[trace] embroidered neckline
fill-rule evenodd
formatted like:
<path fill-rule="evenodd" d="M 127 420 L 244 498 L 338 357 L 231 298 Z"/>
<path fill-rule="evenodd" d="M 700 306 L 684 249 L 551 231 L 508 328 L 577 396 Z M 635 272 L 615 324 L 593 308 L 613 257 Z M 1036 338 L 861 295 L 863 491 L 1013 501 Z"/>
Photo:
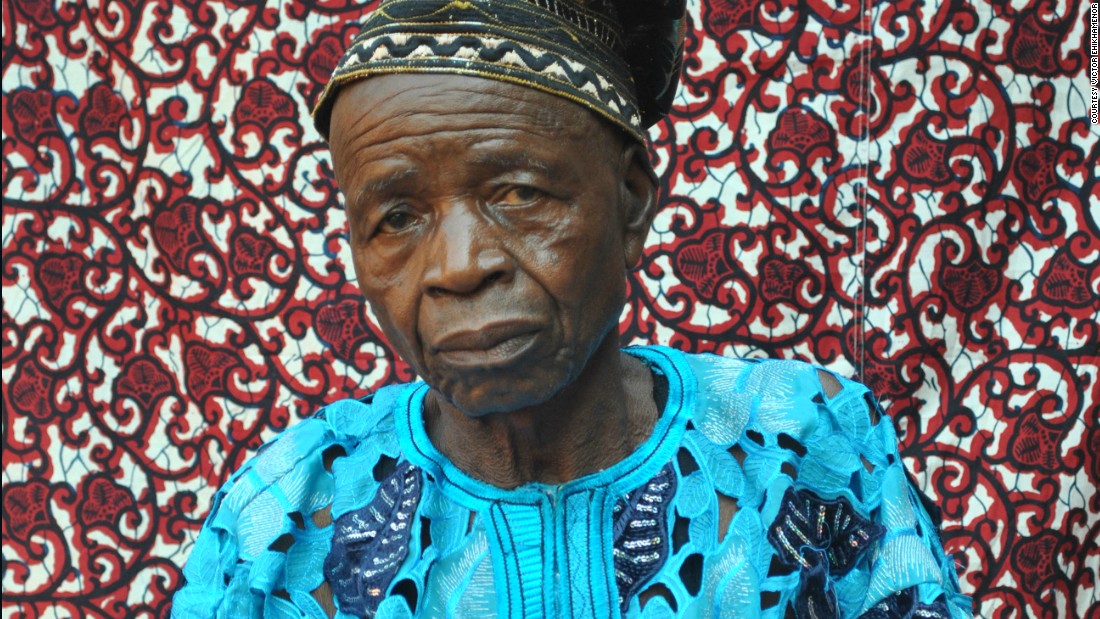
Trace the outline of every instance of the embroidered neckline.
<path fill-rule="evenodd" d="M 532 482 L 513 489 L 503 489 L 472 477 L 459 469 L 430 442 L 423 420 L 423 401 L 429 389 L 425 383 L 419 382 L 407 386 L 398 396 L 394 407 L 397 435 L 407 459 L 435 478 L 447 495 L 471 509 L 478 509 L 490 502 L 534 504 L 543 499 L 549 490 L 561 495 L 605 486 L 614 494 L 625 494 L 647 483 L 671 457 L 679 444 L 695 406 L 695 379 L 682 353 L 673 349 L 659 346 L 640 346 L 623 349 L 665 377 L 668 388 L 667 400 L 650 436 L 629 455 L 606 469 L 592 473 L 560 485 Z"/>

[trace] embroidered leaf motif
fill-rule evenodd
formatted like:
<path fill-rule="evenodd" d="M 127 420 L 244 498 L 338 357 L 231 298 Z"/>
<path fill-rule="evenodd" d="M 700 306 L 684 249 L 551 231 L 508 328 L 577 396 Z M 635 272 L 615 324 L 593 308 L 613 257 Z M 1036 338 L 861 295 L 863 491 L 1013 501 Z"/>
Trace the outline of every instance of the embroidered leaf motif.
<path fill-rule="evenodd" d="M 379 605 L 386 595 L 387 589 L 408 553 L 412 516 L 416 511 L 421 495 L 421 483 L 419 469 L 403 461 L 382 482 L 374 498 L 363 508 L 345 514 L 336 519 L 331 549 L 324 563 L 324 574 L 333 591 L 342 612 L 359 617 L 374 617 Z"/>
<path fill-rule="evenodd" d="M 794 602 L 794 614 L 798 619 L 835 617 L 839 616 L 839 609 L 831 578 L 841 577 L 851 571 L 860 556 L 883 536 L 884 528 L 858 514 L 849 501 L 842 497 L 832 500 L 826 500 L 807 490 L 796 490 L 792 487 L 786 490 L 780 510 L 768 531 L 768 539 L 776 550 L 779 561 L 789 568 L 799 568 L 799 594 Z"/>
<path fill-rule="evenodd" d="M 669 503 L 675 493 L 677 482 L 671 463 L 666 465 L 645 485 L 633 491 L 618 501 L 614 509 L 613 546 L 613 560 L 620 607 L 624 613 L 630 600 L 653 575 L 663 566 L 669 555 L 669 540 L 666 514 Z"/>
<path fill-rule="evenodd" d="M 841 497 L 834 500 L 826 500 L 807 490 L 796 490 L 792 487 L 786 491 L 780 511 L 767 532 L 769 540 L 778 553 L 779 560 L 788 567 L 800 567 L 804 570 L 811 568 L 811 560 L 807 558 L 810 550 L 823 552 L 828 562 L 828 575 L 838 577 L 847 574 L 855 564 L 860 555 L 880 539 L 884 532 L 882 526 L 859 515 L 847 499 Z"/>

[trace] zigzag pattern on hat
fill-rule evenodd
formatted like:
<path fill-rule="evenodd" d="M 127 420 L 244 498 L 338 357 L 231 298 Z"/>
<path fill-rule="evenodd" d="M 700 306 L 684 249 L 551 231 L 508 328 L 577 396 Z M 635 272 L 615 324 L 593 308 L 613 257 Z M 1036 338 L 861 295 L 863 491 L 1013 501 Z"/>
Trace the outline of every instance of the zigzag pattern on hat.
<path fill-rule="evenodd" d="M 557 53 L 513 40 L 474 34 L 434 34 L 397 32 L 357 41 L 348 51 L 335 73 L 341 79 L 386 72 L 386 67 L 391 63 L 405 69 L 422 62 L 425 67 L 441 70 L 441 63 L 476 74 L 487 70 L 496 74 L 503 69 L 516 77 L 524 77 L 538 82 L 549 80 L 555 83 L 557 93 L 563 88 L 581 98 L 604 107 L 616 117 L 611 119 L 621 124 L 625 121 L 634 131 L 640 131 L 640 117 L 636 107 L 611 81 L 588 66 Z"/>

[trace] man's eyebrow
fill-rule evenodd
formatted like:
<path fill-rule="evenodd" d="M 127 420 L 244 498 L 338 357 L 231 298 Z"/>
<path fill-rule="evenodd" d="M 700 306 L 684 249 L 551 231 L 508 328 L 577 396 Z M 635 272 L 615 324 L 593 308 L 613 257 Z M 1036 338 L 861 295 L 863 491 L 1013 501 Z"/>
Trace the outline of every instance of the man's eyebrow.
<path fill-rule="evenodd" d="M 478 167 L 487 168 L 497 172 L 504 172 L 519 169 L 534 169 L 551 177 L 555 177 L 559 174 L 557 168 L 544 160 L 534 157 L 529 153 L 524 151 L 510 152 L 495 151 L 476 154 L 471 159 L 472 163 Z"/>
<path fill-rule="evenodd" d="M 379 175 L 364 182 L 355 193 L 354 198 L 356 205 L 373 195 L 391 195 L 396 188 L 406 183 L 420 172 L 414 168 L 403 168 L 389 173 Z"/>

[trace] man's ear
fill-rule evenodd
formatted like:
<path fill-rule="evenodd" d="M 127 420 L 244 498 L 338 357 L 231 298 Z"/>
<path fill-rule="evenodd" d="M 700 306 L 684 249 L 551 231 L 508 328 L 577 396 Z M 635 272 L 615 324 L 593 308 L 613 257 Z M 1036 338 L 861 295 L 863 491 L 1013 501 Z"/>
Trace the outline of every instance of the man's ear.
<path fill-rule="evenodd" d="M 657 178 L 650 164 L 647 150 L 639 144 L 630 143 L 623 149 L 621 198 L 624 236 L 623 244 L 625 264 L 629 270 L 639 263 L 648 233 L 656 213 L 657 203 Z"/>

